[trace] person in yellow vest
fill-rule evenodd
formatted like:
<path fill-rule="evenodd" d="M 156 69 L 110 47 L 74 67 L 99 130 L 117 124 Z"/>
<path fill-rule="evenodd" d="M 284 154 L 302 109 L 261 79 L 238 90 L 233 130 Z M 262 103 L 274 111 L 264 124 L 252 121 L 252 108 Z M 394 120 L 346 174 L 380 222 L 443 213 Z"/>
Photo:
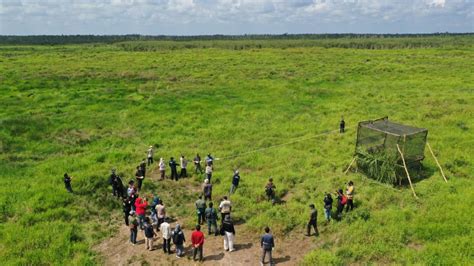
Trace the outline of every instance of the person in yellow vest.
<path fill-rule="evenodd" d="M 354 192 L 355 192 L 354 185 L 352 181 L 349 181 L 349 182 L 346 189 L 347 202 L 346 207 L 346 212 L 347 212 L 350 210 L 348 209 L 353 210 L 354 206 L 353 204 L 353 200 Z"/>

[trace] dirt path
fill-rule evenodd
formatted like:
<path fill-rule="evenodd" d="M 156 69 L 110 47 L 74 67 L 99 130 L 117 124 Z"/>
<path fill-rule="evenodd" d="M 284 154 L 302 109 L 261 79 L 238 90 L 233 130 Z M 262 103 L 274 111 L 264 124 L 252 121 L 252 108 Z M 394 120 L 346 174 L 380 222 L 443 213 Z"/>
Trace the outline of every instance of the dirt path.
<path fill-rule="evenodd" d="M 147 263 L 151 265 L 188 265 L 192 264 L 201 265 L 259 265 L 259 261 L 261 254 L 261 250 L 259 244 L 259 236 L 251 236 L 245 229 L 243 225 L 236 225 L 235 252 L 224 252 L 222 236 L 206 236 L 204 248 L 204 261 L 200 263 L 192 261 L 192 250 L 189 243 L 191 231 L 186 229 L 185 233 L 187 241 L 186 246 L 186 255 L 182 258 L 176 258 L 175 254 L 167 255 L 163 253 L 162 248 L 161 238 L 155 238 L 154 251 L 146 251 L 143 234 L 139 232 L 137 245 L 132 245 L 129 241 L 129 230 L 124 224 L 118 230 L 117 235 L 99 244 L 96 249 L 104 258 L 104 265 L 142 265 Z M 277 237 L 275 240 L 276 247 L 273 253 L 274 262 L 279 265 L 295 265 L 301 260 L 303 255 L 318 246 L 319 238 L 293 234 L 282 239 Z M 205 233 L 208 227 L 203 226 Z M 173 245 L 171 250 L 175 251 Z"/>
<path fill-rule="evenodd" d="M 190 228 L 184 228 L 185 235 L 187 241 L 185 247 L 186 255 L 181 258 L 176 258 L 174 252 L 170 255 L 164 254 L 162 250 L 162 241 L 160 232 L 158 232 L 159 237 L 155 238 L 154 251 L 146 251 L 143 234 L 139 231 L 137 239 L 138 245 L 132 245 L 129 241 L 129 229 L 123 223 L 122 219 L 116 219 L 116 224 L 117 232 L 115 236 L 104 241 L 94 248 L 103 258 L 103 263 L 106 265 L 168 265 L 259 265 L 259 261 L 261 256 L 261 249 L 259 240 L 260 236 L 251 233 L 245 228 L 245 224 L 241 225 L 235 225 L 236 235 L 234 247 L 235 252 L 225 252 L 223 246 L 223 236 L 211 236 L 207 235 L 207 225 L 202 226 L 205 234 L 204 255 L 204 261 L 201 263 L 192 261 L 192 250 L 190 246 L 190 238 L 191 232 Z M 319 237 L 305 237 L 301 231 L 297 233 L 292 233 L 286 236 L 275 236 L 275 249 L 273 253 L 274 262 L 279 265 L 296 265 L 302 258 L 304 254 L 317 247 L 322 242 Z M 152 173 L 152 179 L 156 178 Z M 175 248 L 172 244 L 172 252 Z M 170 225 L 174 226 L 174 222 Z"/>

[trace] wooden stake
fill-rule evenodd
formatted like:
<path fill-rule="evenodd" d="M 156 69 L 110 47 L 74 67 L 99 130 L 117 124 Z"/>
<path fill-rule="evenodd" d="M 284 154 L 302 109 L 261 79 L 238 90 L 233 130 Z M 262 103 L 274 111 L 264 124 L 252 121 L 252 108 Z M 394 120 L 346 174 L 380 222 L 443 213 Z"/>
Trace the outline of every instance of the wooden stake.
<path fill-rule="evenodd" d="M 447 184 L 447 179 L 442 168 L 435 155 L 429 143 L 427 141 L 427 145 L 430 151 L 430 152 L 434 159 L 438 167 L 439 168 L 443 178 L 444 178 L 444 179 Z"/>
<path fill-rule="evenodd" d="M 418 198 L 412 184 L 410 176 L 405 162 L 404 156 L 398 144 L 396 144 L 397 146 L 398 151 L 400 154 L 402 159 L 403 165 L 407 175 L 407 177 L 409 181 L 409 183 L 411 187 L 413 194 L 416 197 L 414 198 Z"/>
<path fill-rule="evenodd" d="M 344 174 L 348 174 L 347 173 L 351 167 L 354 162 L 355 162 L 356 158 L 357 157 L 354 157 L 348 167 L 344 172 Z"/>

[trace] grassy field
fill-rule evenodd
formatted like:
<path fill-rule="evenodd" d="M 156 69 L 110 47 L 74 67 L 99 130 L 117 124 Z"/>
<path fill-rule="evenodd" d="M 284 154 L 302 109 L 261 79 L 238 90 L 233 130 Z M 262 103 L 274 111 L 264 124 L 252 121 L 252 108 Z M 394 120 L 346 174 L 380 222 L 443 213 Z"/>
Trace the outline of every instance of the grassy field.
<path fill-rule="evenodd" d="M 433 48 L 395 49 L 365 49 L 288 46 L 283 48 L 270 43 L 261 47 L 248 46 L 241 50 L 227 47 L 164 49 L 168 44 L 156 49 L 132 49 L 134 44 L 43 46 L 0 46 L 0 252 L 4 265 L 95 264 L 101 261 L 90 247 L 110 235 L 110 217 L 121 212 L 118 202 L 112 199 L 107 181 L 110 168 L 115 167 L 129 179 L 151 143 L 157 147 L 156 154 L 164 157 L 212 153 L 217 157 L 226 158 L 253 150 L 304 138 L 308 140 L 218 161 L 214 177 L 216 197 L 228 193 L 233 168 L 241 169 L 242 183 L 233 199 L 236 217 L 245 222 L 250 230 L 260 233 L 262 227 L 270 224 L 278 238 L 291 231 L 304 231 L 308 203 L 316 203 L 322 221 L 322 193 L 344 187 L 347 180 L 353 180 L 356 186 L 355 211 L 344 216 L 343 221 L 324 227 L 322 247 L 306 255 L 303 264 L 425 264 L 468 265 L 474 260 L 472 214 L 470 209 L 473 205 L 474 141 L 474 44 L 470 35 L 458 46 L 454 43 Z M 356 173 L 343 176 L 342 172 L 353 156 L 357 121 L 389 116 L 392 120 L 429 129 L 428 138 L 449 178 L 449 183 L 445 184 L 431 157 L 425 160 L 425 177 L 414 184 L 419 200 L 413 197 L 409 188 L 387 187 Z M 171 215 L 193 219 L 195 211 L 182 206 L 195 198 L 180 198 L 178 192 L 177 199 L 167 201 Z M 287 203 L 274 206 L 264 200 L 263 188 L 269 176 L 274 177 L 278 196 Z M 347 134 L 330 134 L 317 138 L 310 137 L 336 128 L 342 114 L 348 125 Z M 62 179 L 65 171 L 73 176 L 74 195 L 66 193 Z M 145 181 L 147 192 L 160 192 L 164 185 Z M 201 177 L 195 177 L 187 181 L 197 185 Z"/>

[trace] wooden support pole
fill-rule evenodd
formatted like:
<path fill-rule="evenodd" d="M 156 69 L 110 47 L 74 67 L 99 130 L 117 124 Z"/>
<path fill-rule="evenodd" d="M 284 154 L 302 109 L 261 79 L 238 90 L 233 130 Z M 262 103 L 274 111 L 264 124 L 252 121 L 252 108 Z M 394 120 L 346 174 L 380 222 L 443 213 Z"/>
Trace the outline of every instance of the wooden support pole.
<path fill-rule="evenodd" d="M 351 162 L 347 168 L 344 172 L 344 174 L 348 174 L 347 173 L 351 167 L 354 162 L 355 162 L 356 158 L 357 157 L 353 157 L 352 161 Z"/>
<path fill-rule="evenodd" d="M 412 184 L 411 180 L 406 164 L 403 153 L 402 152 L 398 144 L 396 144 L 397 146 L 398 151 L 400 154 L 402 159 L 403 165 L 407 175 L 407 177 L 409 181 L 409 183 L 411 187 L 413 194 L 416 197 L 414 198 L 418 198 Z"/>
<path fill-rule="evenodd" d="M 427 145 L 430 151 L 430 152 L 434 159 L 438 167 L 439 168 L 443 178 L 444 178 L 444 179 L 447 184 L 447 179 L 442 168 L 435 155 L 429 143 L 427 141 Z"/>

